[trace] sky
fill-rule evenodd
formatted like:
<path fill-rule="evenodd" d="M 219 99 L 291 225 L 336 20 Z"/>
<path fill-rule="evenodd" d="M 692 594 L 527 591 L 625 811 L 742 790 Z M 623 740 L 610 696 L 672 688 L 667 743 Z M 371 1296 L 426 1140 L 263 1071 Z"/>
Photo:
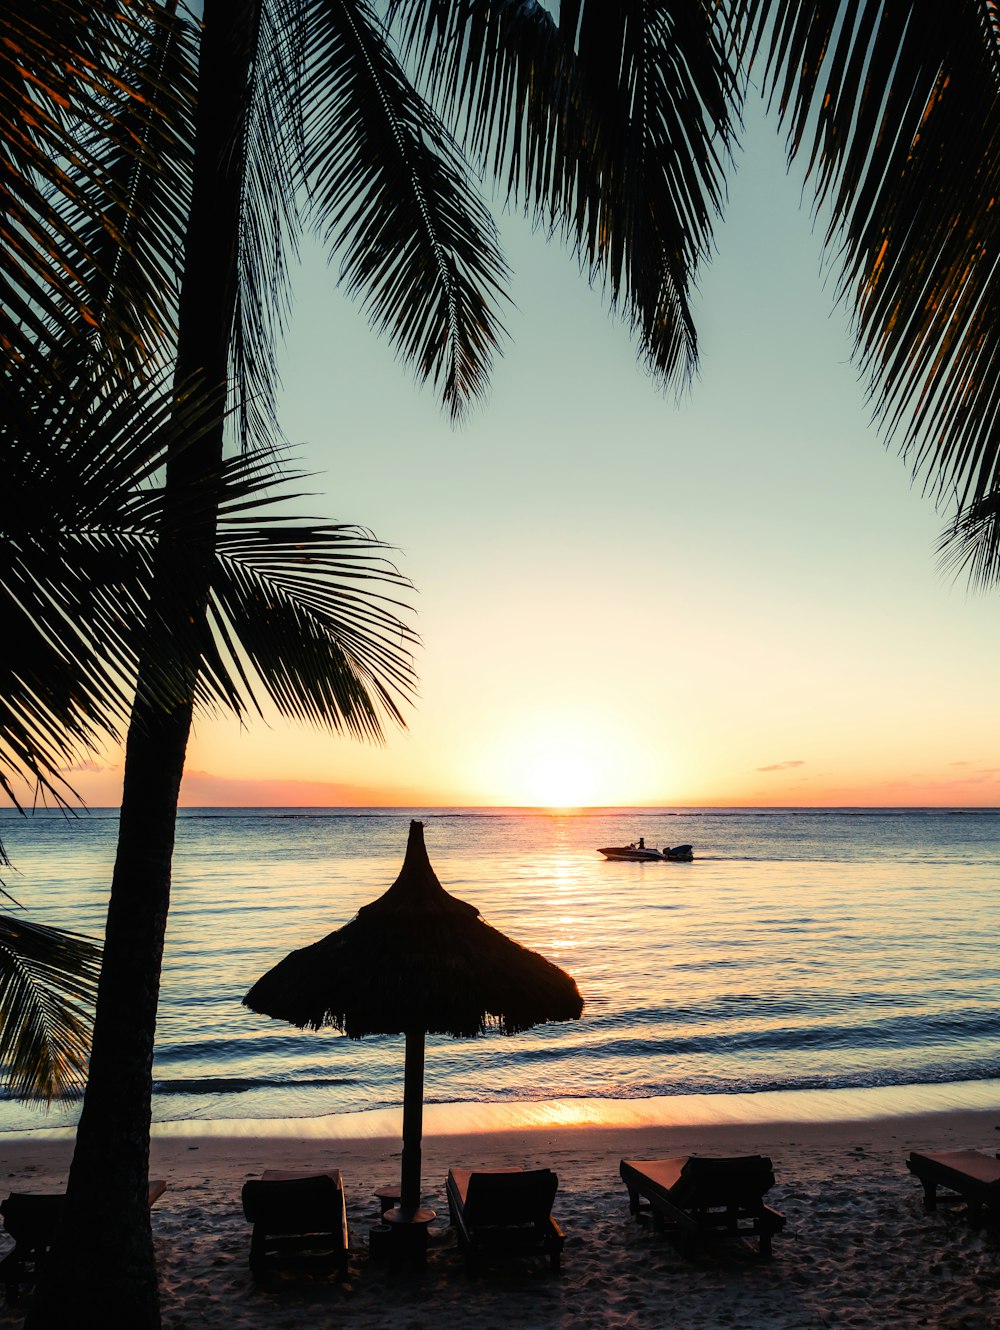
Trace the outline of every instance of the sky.
<path fill-rule="evenodd" d="M 945 520 L 878 437 L 854 366 L 847 314 L 836 307 L 796 168 L 789 175 L 775 126 L 750 113 L 713 262 L 703 270 L 697 304 L 702 374 L 681 401 L 663 393 L 638 365 L 633 343 L 565 250 L 535 234 L 520 216 L 500 218 L 505 250 L 514 270 L 506 352 L 495 368 L 491 395 L 458 430 L 341 292 L 319 249 L 305 249 L 282 361 L 281 421 L 299 463 L 314 474 L 301 512 L 364 525 L 395 548 L 394 561 L 414 585 L 420 687 L 405 728 L 373 747 L 270 717 L 244 728 L 232 720 L 199 720 L 190 746 L 181 802 L 186 805 L 1000 806 L 1000 711 L 996 704 L 1000 592 L 974 594 L 940 570 L 934 549 Z M 111 750 L 69 775 L 90 806 L 115 806 L 120 796 L 121 755 Z"/>

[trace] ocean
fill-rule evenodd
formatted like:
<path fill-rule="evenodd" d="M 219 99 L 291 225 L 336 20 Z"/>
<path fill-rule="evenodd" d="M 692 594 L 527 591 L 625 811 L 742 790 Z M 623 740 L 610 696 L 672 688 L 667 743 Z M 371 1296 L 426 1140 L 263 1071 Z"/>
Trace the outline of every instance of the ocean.
<path fill-rule="evenodd" d="M 878 809 L 631 809 L 566 814 L 509 809 L 251 809 L 183 809 L 179 820 L 155 1062 L 154 1119 L 156 1123 L 246 1129 L 256 1123 L 359 1122 L 400 1105 L 403 1038 L 348 1039 L 332 1031 L 305 1032 L 247 1011 L 240 1000 L 255 980 L 289 951 L 338 928 L 394 881 L 403 858 L 410 817 L 422 819 L 430 859 L 445 889 L 475 904 L 490 923 L 573 972 L 586 1003 L 582 1020 L 471 1040 L 428 1039 L 425 1083 L 427 1104 L 473 1106 L 617 1103 L 638 1108 L 683 1101 L 718 1107 L 798 1095 L 811 1106 L 840 1092 L 892 1092 L 892 1103 L 1000 1105 L 1000 810 Z M 15 866 L 3 879 L 30 919 L 100 936 L 115 848 L 116 812 L 97 810 L 72 818 L 48 809 L 24 818 L 0 812 L 0 836 Z M 596 849 L 641 837 L 650 845 L 693 843 L 692 863 L 606 862 Z M 0 1098 L 0 1131 L 35 1131 L 73 1124 L 79 1106 L 59 1103 L 48 1113 Z"/>

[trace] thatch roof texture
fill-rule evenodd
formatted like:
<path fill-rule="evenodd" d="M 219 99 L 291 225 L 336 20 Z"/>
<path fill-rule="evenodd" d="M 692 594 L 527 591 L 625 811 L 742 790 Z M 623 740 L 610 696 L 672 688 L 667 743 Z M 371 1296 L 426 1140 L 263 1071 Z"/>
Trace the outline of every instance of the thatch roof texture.
<path fill-rule="evenodd" d="M 470 1038 L 494 1027 L 509 1035 L 543 1022 L 578 1019 L 584 1004 L 573 977 L 537 953 L 523 947 L 486 923 L 475 907 L 447 893 L 438 880 L 428 859 L 421 822 L 412 821 L 404 863 L 395 883 L 378 899 L 360 909 L 354 920 L 316 943 L 290 953 L 256 983 L 243 1000 L 248 1007 L 303 1028 L 333 1026 L 353 1038 L 415 1030 Z"/>

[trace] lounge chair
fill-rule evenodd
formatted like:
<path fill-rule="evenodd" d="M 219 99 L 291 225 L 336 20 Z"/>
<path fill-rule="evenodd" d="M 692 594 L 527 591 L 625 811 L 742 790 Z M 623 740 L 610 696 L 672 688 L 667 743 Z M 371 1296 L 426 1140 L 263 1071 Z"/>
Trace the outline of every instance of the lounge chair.
<path fill-rule="evenodd" d="M 678 1235 L 691 1241 L 714 1236 L 735 1237 L 757 1236 L 761 1258 L 768 1259 L 772 1253 L 772 1236 L 784 1229 L 785 1217 L 765 1204 L 762 1198 L 775 1183 L 771 1160 L 765 1157 L 711 1158 L 689 1157 L 651 1161 L 621 1160 L 620 1173 L 629 1193 L 631 1213 L 649 1215 L 658 1227 L 672 1226 Z"/>
<path fill-rule="evenodd" d="M 924 1193 L 924 1206 L 929 1211 L 936 1210 L 938 1201 L 954 1202 L 963 1199 L 967 1202 L 970 1222 L 974 1228 L 981 1224 L 985 1207 L 1000 1207 L 1000 1161 L 995 1156 L 974 1150 L 934 1153 L 911 1152 L 906 1166 L 922 1182 Z M 938 1198 L 937 1187 L 944 1187 L 954 1194 Z"/>
<path fill-rule="evenodd" d="M 272 1171 L 264 1171 L 261 1178 L 246 1182 L 242 1191 L 242 1202 L 246 1219 L 253 1224 L 249 1260 L 250 1267 L 255 1276 L 265 1272 L 269 1258 L 303 1252 L 323 1256 L 331 1261 L 341 1274 L 346 1273 L 349 1250 L 349 1241 L 343 1185 L 339 1170 L 312 1174 Z"/>
<path fill-rule="evenodd" d="M 61 1215 L 66 1194 L 11 1193 L 0 1205 L 5 1230 L 15 1241 L 14 1247 L 0 1262 L 0 1282 L 5 1285 L 7 1303 L 12 1306 L 18 1302 L 22 1285 L 33 1282 L 50 1249 Z M 164 1180 L 150 1180 L 147 1189 L 147 1204 L 150 1208 L 167 1188 Z"/>
<path fill-rule="evenodd" d="M 550 1214 L 558 1186 L 557 1174 L 548 1169 L 526 1171 L 520 1168 L 489 1171 L 451 1168 L 447 1178 L 447 1193 L 451 1224 L 456 1230 L 470 1269 L 474 1269 L 480 1254 L 485 1250 L 523 1254 L 539 1253 L 547 1256 L 553 1271 L 559 1271 L 564 1234 Z"/>

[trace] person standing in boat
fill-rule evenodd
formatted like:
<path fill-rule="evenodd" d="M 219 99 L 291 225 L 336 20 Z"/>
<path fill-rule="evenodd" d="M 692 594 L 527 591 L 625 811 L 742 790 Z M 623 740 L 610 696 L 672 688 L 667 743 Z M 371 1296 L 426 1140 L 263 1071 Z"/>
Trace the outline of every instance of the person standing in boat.
<path fill-rule="evenodd" d="M 644 837 L 640 837 L 638 843 L 638 847 L 641 851 L 645 849 Z"/>

